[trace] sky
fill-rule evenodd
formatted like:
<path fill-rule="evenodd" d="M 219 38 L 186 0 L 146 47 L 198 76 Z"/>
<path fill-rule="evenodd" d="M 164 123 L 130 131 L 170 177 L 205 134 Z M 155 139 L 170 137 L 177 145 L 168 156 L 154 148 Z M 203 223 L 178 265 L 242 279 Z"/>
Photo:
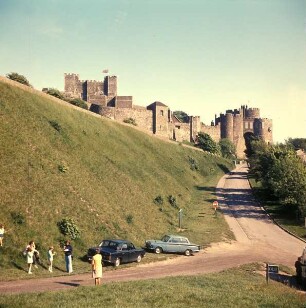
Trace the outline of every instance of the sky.
<path fill-rule="evenodd" d="M 103 70 L 108 69 L 110 74 L 118 76 L 118 95 L 132 95 L 135 105 L 147 106 L 155 101 L 160 101 L 169 106 L 172 111 L 180 110 L 194 116 L 200 116 L 202 122 L 209 125 L 216 115 L 243 105 L 260 108 L 261 117 L 273 119 L 273 137 L 275 142 L 282 142 L 289 138 L 306 138 L 306 0 L 98 0 L 0 0 L 0 75 L 16 72 L 25 76 L 35 88 L 41 90 L 44 86 L 64 90 L 64 73 L 78 73 L 82 80 L 104 80 Z"/>

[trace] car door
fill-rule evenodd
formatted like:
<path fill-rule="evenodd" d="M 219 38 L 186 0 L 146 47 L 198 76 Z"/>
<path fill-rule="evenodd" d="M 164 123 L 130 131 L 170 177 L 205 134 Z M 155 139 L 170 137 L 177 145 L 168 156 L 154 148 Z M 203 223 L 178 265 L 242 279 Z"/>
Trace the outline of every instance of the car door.
<path fill-rule="evenodd" d="M 169 252 L 180 252 L 180 243 L 179 238 L 173 237 L 168 241 L 167 250 Z"/>
<path fill-rule="evenodd" d="M 129 262 L 133 262 L 136 261 L 137 258 L 139 254 L 139 252 L 132 243 L 128 243 L 128 248 L 129 258 Z"/>
<path fill-rule="evenodd" d="M 129 261 L 130 259 L 128 247 L 128 244 L 126 243 L 122 243 L 120 251 L 121 258 L 121 262 L 124 263 L 131 262 Z"/>

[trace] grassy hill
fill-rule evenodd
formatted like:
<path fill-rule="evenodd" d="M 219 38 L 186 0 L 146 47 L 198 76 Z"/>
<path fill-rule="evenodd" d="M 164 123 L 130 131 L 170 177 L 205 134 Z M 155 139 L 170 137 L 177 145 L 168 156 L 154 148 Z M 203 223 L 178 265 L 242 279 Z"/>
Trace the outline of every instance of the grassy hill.
<path fill-rule="evenodd" d="M 50 244 L 57 246 L 59 242 L 65 238 L 59 231 L 57 223 L 64 218 L 72 218 L 81 232 L 81 237 L 73 242 L 76 254 L 84 255 L 88 247 L 96 244 L 106 237 L 128 238 L 138 245 L 143 245 L 145 239 L 158 237 L 167 232 L 178 233 L 178 207 L 183 209 L 183 233 L 199 244 L 206 245 L 213 241 L 218 241 L 231 237 L 231 233 L 221 215 L 214 215 L 211 205 L 213 199 L 214 187 L 219 178 L 232 167 L 231 162 L 178 144 L 163 141 L 127 126 L 108 119 L 99 117 L 43 95 L 36 94 L 33 90 L 28 91 L 0 80 L 0 204 L 1 214 L 0 222 L 8 229 L 0 257 L 0 267 L 10 269 L 12 260 L 17 265 L 23 266 L 24 261 L 20 255 L 27 242 L 32 239 L 36 241 L 40 250 L 45 252 Z M 160 195 L 164 204 L 155 204 L 154 199 Z M 168 201 L 168 196 L 174 196 L 176 203 L 171 205 Z"/>

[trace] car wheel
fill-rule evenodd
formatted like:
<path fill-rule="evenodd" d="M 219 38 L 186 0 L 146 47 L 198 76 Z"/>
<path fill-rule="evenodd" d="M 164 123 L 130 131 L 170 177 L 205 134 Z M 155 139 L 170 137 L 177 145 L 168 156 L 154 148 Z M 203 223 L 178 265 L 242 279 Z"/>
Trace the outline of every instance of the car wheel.
<path fill-rule="evenodd" d="M 158 254 L 162 252 L 162 248 L 158 247 L 155 248 L 155 253 Z"/>
<path fill-rule="evenodd" d="M 136 261 L 137 263 L 141 262 L 142 258 L 142 256 L 140 255 L 138 255 Z"/>
<path fill-rule="evenodd" d="M 119 258 L 117 258 L 114 263 L 114 266 L 117 267 L 120 265 L 121 261 Z"/>
<path fill-rule="evenodd" d="M 191 255 L 191 251 L 188 249 L 187 249 L 184 254 L 186 255 L 184 256 L 190 256 Z"/>

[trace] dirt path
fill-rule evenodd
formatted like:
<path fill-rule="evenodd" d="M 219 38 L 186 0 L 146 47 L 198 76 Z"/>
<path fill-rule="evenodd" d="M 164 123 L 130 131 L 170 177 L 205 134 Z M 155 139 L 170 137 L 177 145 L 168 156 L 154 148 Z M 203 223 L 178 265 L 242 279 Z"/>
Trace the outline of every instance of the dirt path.
<path fill-rule="evenodd" d="M 296 259 L 301 253 L 305 243 L 288 234 L 273 223 L 253 198 L 251 192 L 247 178 L 247 169 L 245 165 L 239 165 L 230 175 L 226 175 L 220 180 L 216 191 L 220 206 L 230 227 L 236 236 L 237 241 L 230 243 L 218 243 L 191 257 L 184 256 L 162 262 L 147 264 L 140 264 L 135 267 L 104 272 L 103 283 L 108 283 L 116 281 L 125 281 L 149 279 L 182 275 L 194 275 L 215 272 L 252 262 L 259 261 L 286 265 L 292 267 Z M 93 285 L 93 280 L 89 274 L 82 274 L 49 278 L 0 282 L 0 293 L 42 292 L 67 289 L 79 286 Z"/>

